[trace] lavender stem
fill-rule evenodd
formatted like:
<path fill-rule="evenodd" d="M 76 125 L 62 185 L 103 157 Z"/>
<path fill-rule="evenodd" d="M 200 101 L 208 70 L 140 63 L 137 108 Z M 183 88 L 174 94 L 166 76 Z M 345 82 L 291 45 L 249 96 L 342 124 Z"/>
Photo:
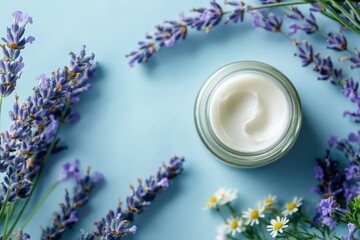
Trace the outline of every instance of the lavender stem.
<path fill-rule="evenodd" d="M 342 13 L 346 16 L 349 21 L 355 25 L 357 29 L 360 29 L 360 25 L 349 13 L 343 6 L 336 1 L 332 0 L 329 1 Z"/>
<path fill-rule="evenodd" d="M 11 190 L 10 191 L 10 187 L 7 191 L 3 204 L 1 208 L 0 215 L 0 223 L 2 219 L 3 217 L 5 212 L 6 206 L 8 202 Z"/>
<path fill-rule="evenodd" d="M 6 211 L 6 216 L 4 229 L 3 234 L 4 236 L 6 232 L 8 227 L 10 217 L 10 213 L 11 211 L 12 205 L 8 205 L 10 206 L 7 206 Z"/>
<path fill-rule="evenodd" d="M 29 202 L 37 185 L 40 178 L 42 174 L 44 167 L 52 152 L 55 146 L 56 141 L 62 125 L 59 125 L 52 142 L 48 149 L 44 158 L 44 161 L 35 180 L 32 188 L 30 192 L 29 196 L 25 201 L 20 211 L 11 227 L 9 231 L 5 236 L 4 234 L 4 239 L 7 239 L 8 235 L 9 236 L 16 226 L 21 217 Z M 65 116 L 67 109 L 67 107 L 66 107 L 61 118 L 61 119 Z"/>
<path fill-rule="evenodd" d="M 339 22 L 356 33 L 360 35 L 360 30 L 357 28 L 353 26 L 342 18 L 331 6 L 328 6 L 326 1 L 324 0 L 319 0 L 320 4 L 332 14 L 336 19 Z"/>
<path fill-rule="evenodd" d="M 43 196 L 38 203 L 31 212 L 22 225 L 20 229 L 23 230 L 25 229 L 28 224 L 41 207 L 46 200 L 49 196 L 56 188 L 58 186 L 59 182 L 55 182 L 47 191 Z"/>
<path fill-rule="evenodd" d="M 319 2 L 316 0 L 306 0 L 304 1 L 297 1 L 283 2 L 267 4 L 263 5 L 255 6 L 248 6 L 248 10 L 265 9 L 269 8 L 273 8 L 287 6 L 297 5 L 313 3 Z"/>

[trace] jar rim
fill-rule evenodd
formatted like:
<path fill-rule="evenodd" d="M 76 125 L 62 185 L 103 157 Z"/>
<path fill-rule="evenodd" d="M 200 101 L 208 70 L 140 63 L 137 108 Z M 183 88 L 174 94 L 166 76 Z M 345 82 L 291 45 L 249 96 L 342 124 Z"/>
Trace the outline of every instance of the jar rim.
<path fill-rule="evenodd" d="M 202 142 L 213 155 L 222 161 L 230 165 L 243 168 L 250 168 L 257 167 L 269 164 L 277 160 L 287 153 L 294 144 L 300 132 L 302 120 L 302 109 L 299 96 L 294 86 L 291 82 L 285 75 L 275 68 L 267 64 L 261 62 L 245 60 L 231 63 L 222 67 L 213 73 L 205 82 L 200 89 L 195 102 L 194 113 L 195 126 Z M 289 104 L 291 116 L 287 128 L 282 137 L 271 146 L 260 151 L 252 152 L 241 152 L 229 147 L 219 140 L 213 131 L 208 114 L 208 110 L 212 94 L 223 80 L 228 78 L 229 74 L 244 73 L 249 71 L 253 73 L 260 73 L 267 76 L 277 84 L 287 97 Z"/>

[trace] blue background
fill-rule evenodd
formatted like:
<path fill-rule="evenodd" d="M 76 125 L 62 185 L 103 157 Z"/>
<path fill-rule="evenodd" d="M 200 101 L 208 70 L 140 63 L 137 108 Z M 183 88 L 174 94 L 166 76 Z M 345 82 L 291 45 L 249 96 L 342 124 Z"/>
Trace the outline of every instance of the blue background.
<path fill-rule="evenodd" d="M 289 200 L 295 195 L 304 197 L 313 204 L 319 199 L 308 190 L 315 184 L 313 177 L 314 157 L 323 156 L 327 140 L 333 134 L 344 137 L 355 128 L 353 123 L 342 117 L 343 110 L 353 108 L 337 89 L 327 83 L 316 80 L 316 74 L 309 68 L 302 68 L 299 59 L 293 56 L 296 48 L 280 34 L 274 34 L 252 28 L 248 20 L 243 24 L 218 27 L 208 34 L 190 31 L 187 40 L 170 49 L 166 49 L 157 54 L 150 64 L 129 68 L 124 55 L 137 47 L 137 41 L 143 39 L 145 32 L 152 30 L 154 25 L 166 19 L 177 18 L 180 11 L 208 4 L 207 0 L 190 1 L 146 0 L 129 1 L 103 0 L 96 1 L 82 0 L 73 1 L 69 0 L 53 1 L 46 0 L 16 1 L 1 1 L 0 28 L 5 34 L 5 27 L 11 23 L 11 13 L 15 10 L 21 10 L 33 16 L 34 24 L 28 27 L 27 33 L 36 37 L 36 41 L 23 51 L 25 69 L 16 91 L 23 101 L 31 92 L 31 88 L 37 84 L 35 77 L 43 73 L 48 73 L 68 63 L 68 52 L 77 51 L 86 43 L 88 52 L 94 52 L 100 67 L 93 89 L 76 107 L 82 115 L 81 121 L 73 126 L 67 126 L 60 135 L 70 149 L 53 157 L 46 169 L 46 173 L 34 199 L 39 199 L 56 177 L 63 163 L 79 158 L 84 169 L 88 165 L 105 175 L 106 180 L 94 194 L 90 203 L 80 213 L 82 221 L 63 239 L 76 239 L 81 228 L 91 231 L 93 222 L 103 216 L 109 208 L 116 208 L 118 198 L 124 198 L 131 192 L 128 186 L 131 182 L 136 183 L 137 177 L 145 177 L 155 173 L 161 163 L 166 162 L 174 154 L 186 157 L 185 171 L 174 183 L 172 187 L 158 198 L 148 211 L 137 218 L 138 232 L 132 239 L 161 240 L 214 239 L 216 226 L 222 221 L 214 214 L 202 209 L 208 198 L 220 187 L 239 188 L 238 206 L 249 207 L 269 193 L 277 195 L 280 199 Z M 304 120 L 301 134 L 294 148 L 283 158 L 272 165 L 257 169 L 245 170 L 229 167 L 216 160 L 201 143 L 194 126 L 193 107 L 196 96 L 201 86 L 211 73 L 226 64 L 245 59 L 261 61 L 273 65 L 290 78 L 296 87 L 302 100 Z M 46 226 L 51 220 L 52 212 L 59 209 L 58 205 L 63 199 L 64 188 L 72 183 L 66 183 L 58 187 L 26 230 L 32 235 L 32 239 L 39 239 L 40 225 Z M 14 101 L 10 97 L 5 100 L 1 125 L 2 131 L 10 126 L 6 114 Z M 311 41 L 318 42 L 318 49 L 327 53 L 324 42 L 320 37 L 313 36 Z"/>

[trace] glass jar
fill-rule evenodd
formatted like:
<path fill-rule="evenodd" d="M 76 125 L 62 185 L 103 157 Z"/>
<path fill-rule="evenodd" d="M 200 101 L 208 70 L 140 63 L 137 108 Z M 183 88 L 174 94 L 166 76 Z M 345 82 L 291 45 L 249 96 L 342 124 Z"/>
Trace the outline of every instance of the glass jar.
<path fill-rule="evenodd" d="M 224 162 L 230 165 L 242 168 L 251 168 L 263 166 L 272 163 L 280 158 L 289 151 L 294 144 L 299 134 L 302 121 L 302 115 L 301 104 L 298 93 L 288 78 L 276 69 L 269 65 L 260 62 L 252 61 L 239 61 L 225 66 L 220 69 L 210 76 L 201 88 L 196 100 L 194 114 L 197 131 L 202 141 L 209 151 L 219 159 Z M 211 126 L 210 117 L 210 104 L 213 94 L 220 85 L 229 79 L 237 75 L 246 73 L 262 75 L 277 85 L 286 97 L 289 108 L 289 123 L 283 135 L 272 145 L 267 148 L 260 151 L 250 152 L 241 152 L 229 147 L 219 140 Z"/>

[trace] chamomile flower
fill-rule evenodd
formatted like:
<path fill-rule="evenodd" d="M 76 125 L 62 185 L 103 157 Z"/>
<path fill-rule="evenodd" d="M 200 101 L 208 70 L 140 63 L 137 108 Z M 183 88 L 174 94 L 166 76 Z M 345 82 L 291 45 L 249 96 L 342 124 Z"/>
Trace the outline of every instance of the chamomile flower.
<path fill-rule="evenodd" d="M 223 224 L 219 225 L 216 229 L 216 236 L 215 240 L 227 240 L 227 225 Z"/>
<path fill-rule="evenodd" d="M 257 208 L 248 208 L 248 210 L 243 212 L 243 213 L 242 217 L 247 220 L 246 221 L 245 224 L 248 225 L 253 226 L 254 224 L 258 225 L 259 223 L 259 219 L 265 217 L 264 213 L 265 207 L 263 204 L 258 204 Z"/>
<path fill-rule="evenodd" d="M 236 199 L 237 197 L 237 190 L 231 189 L 220 188 L 208 201 L 205 207 L 205 208 L 209 209 L 210 208 L 215 208 L 221 205 L 224 205 Z"/>
<path fill-rule="evenodd" d="M 233 189 L 229 189 L 221 188 L 215 193 L 215 196 L 217 196 L 219 200 L 219 205 L 224 205 L 228 203 L 233 201 L 233 200 L 237 199 L 237 190 Z"/>
<path fill-rule="evenodd" d="M 294 197 L 292 201 L 291 202 L 286 204 L 285 209 L 282 213 L 284 216 L 288 216 L 291 215 L 299 210 L 299 208 L 302 204 L 302 202 L 303 198 Z"/>
<path fill-rule="evenodd" d="M 217 196 L 213 195 L 215 196 L 210 197 L 205 207 L 207 209 L 212 208 L 216 208 L 218 206 L 219 198 L 218 200 Z"/>
<path fill-rule="evenodd" d="M 269 194 L 264 201 L 264 203 L 265 207 L 266 207 L 270 206 L 274 204 L 276 200 L 276 196 Z"/>
<path fill-rule="evenodd" d="M 269 222 L 272 224 L 267 226 L 267 231 L 271 232 L 270 235 L 274 238 L 276 237 L 278 233 L 282 233 L 284 228 L 288 227 L 287 223 L 290 221 L 285 217 L 280 218 L 278 215 L 276 218 L 277 219 L 273 219 Z"/>
<path fill-rule="evenodd" d="M 244 227 L 242 218 L 238 217 L 232 217 L 227 220 L 226 230 L 227 234 L 231 234 L 233 237 L 237 234 L 235 233 L 240 233 L 244 231 L 245 231 L 245 227 Z"/>

